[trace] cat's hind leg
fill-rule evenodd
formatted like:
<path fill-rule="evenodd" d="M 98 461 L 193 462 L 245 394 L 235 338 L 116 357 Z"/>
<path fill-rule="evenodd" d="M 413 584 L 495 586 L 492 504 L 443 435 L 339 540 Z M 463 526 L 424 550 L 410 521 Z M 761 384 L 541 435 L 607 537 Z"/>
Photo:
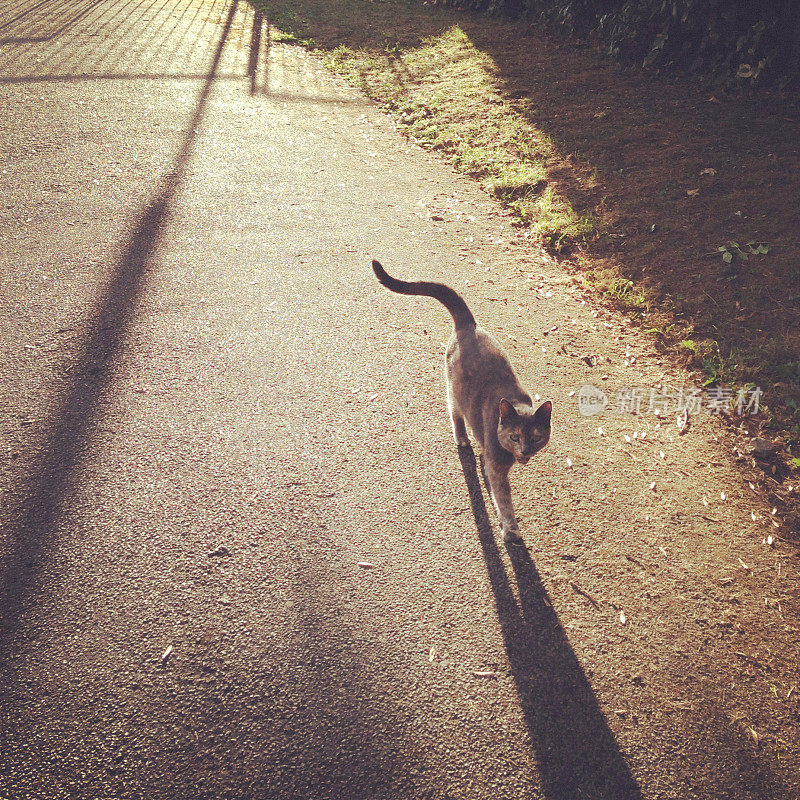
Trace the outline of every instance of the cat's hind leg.
<path fill-rule="evenodd" d="M 459 448 L 471 446 L 467 434 L 465 422 L 462 416 L 456 410 L 450 390 L 448 388 L 447 397 L 448 410 L 454 439 Z"/>

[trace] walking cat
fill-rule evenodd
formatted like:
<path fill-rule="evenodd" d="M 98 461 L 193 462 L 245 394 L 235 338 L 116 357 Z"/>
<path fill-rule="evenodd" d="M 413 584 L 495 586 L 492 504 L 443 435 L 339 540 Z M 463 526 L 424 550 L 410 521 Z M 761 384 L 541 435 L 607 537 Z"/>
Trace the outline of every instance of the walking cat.
<path fill-rule="evenodd" d="M 462 297 L 454 289 L 442 284 L 422 281 L 408 282 L 396 279 L 387 274 L 379 262 L 373 259 L 372 268 L 381 284 L 391 291 L 402 294 L 431 296 L 446 306 L 454 321 L 454 330 L 447 347 L 445 361 L 448 406 L 454 438 L 458 447 L 469 447 L 466 426 L 470 429 L 481 450 L 481 463 L 493 502 L 498 512 L 505 541 L 509 542 L 519 538 L 519 529 L 512 503 L 508 475 L 515 462 L 526 464 L 532 456 L 547 445 L 551 430 L 551 401 L 546 401 L 534 409 L 532 399 L 519 384 L 507 357 L 494 337 L 479 327 Z"/>

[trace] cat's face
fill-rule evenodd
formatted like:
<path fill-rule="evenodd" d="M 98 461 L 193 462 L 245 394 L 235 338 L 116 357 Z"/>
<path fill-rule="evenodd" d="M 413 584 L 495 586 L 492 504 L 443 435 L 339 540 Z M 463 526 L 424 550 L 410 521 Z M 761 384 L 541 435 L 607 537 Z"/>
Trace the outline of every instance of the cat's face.
<path fill-rule="evenodd" d="M 531 407 L 519 405 L 515 407 L 504 398 L 500 403 L 500 412 L 498 426 L 498 439 L 501 446 L 514 456 L 515 460 L 521 464 L 526 464 L 534 454 L 545 447 L 549 441 L 552 404 L 548 401 L 544 402 L 534 411 Z"/>

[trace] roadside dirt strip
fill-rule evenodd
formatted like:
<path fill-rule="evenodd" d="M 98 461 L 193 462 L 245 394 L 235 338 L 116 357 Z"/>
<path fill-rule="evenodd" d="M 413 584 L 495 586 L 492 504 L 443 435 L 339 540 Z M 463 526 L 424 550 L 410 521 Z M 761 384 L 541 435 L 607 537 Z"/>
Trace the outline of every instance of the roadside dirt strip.
<path fill-rule="evenodd" d="M 393 124 L 302 50 L 274 42 L 270 23 L 236 0 L 3 0 L 0 7 L 0 474 L 2 629 L 0 636 L 0 798 L 524 798 L 753 798 L 777 800 L 800 797 L 798 556 L 783 537 L 780 515 L 741 478 L 724 428 L 704 408 L 681 435 L 673 413 L 657 416 L 658 399 L 691 388 L 625 321 L 593 306 L 570 276 L 530 244 L 476 186 L 400 136 Z M 549 448 L 511 476 L 525 547 L 503 546 L 469 454 L 460 461 L 448 428 L 441 364 L 450 318 L 435 301 L 389 295 L 371 275 L 372 256 L 398 277 L 444 280 L 462 292 L 479 321 L 499 336 L 529 390 L 554 401 L 554 432 Z M 610 401 L 595 417 L 579 413 L 578 397 Z"/>

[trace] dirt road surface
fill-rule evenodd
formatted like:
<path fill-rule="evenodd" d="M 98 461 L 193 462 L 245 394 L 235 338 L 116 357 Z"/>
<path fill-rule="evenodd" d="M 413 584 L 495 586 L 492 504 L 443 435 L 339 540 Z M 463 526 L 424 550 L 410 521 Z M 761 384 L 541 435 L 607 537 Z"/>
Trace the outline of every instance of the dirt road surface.
<path fill-rule="evenodd" d="M 528 243 L 476 186 L 400 136 L 389 121 L 300 48 L 278 42 L 269 22 L 236 0 L 3 0 L 0 10 L 0 378 L 2 577 L 0 798 L 25 798 L 607 798 L 797 798 L 800 794 L 798 560 L 768 502 L 741 480 L 724 428 L 706 413 L 695 416 L 688 434 L 648 410 L 583 417 L 573 393 L 592 383 L 613 398 L 625 387 L 681 387 L 683 379 L 627 323 L 593 306 L 570 276 Z M 450 319 L 435 301 L 390 295 L 368 269 L 373 256 L 397 276 L 447 280 L 466 296 L 477 318 L 500 337 L 530 390 L 555 401 L 552 445 L 512 478 L 525 547 L 504 547 L 478 484 L 473 456 L 459 458 L 448 428 L 440 367 Z"/>

